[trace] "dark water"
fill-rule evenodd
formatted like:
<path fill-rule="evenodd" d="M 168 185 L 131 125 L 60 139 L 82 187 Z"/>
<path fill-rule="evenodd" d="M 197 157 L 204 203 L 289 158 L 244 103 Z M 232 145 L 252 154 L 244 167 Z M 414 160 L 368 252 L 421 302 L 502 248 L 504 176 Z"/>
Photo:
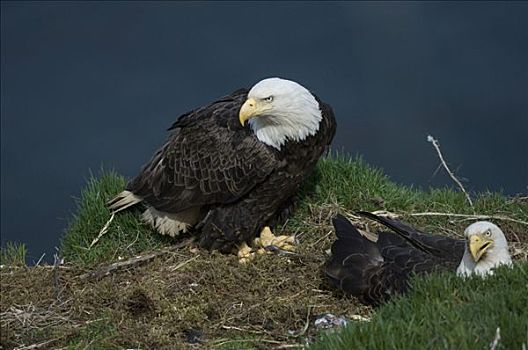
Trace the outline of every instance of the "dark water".
<path fill-rule="evenodd" d="M 459 176 L 467 179 L 466 186 L 473 191 L 493 190 L 511 194 L 527 192 L 528 125 L 528 2 L 406 3 L 320 3 L 284 2 L 232 3 L 178 2 L 144 3 L 139 2 L 41 3 L 1 2 L 1 240 L 27 242 L 35 260 L 44 252 L 50 257 L 74 207 L 74 200 L 92 170 L 108 165 L 131 178 L 166 137 L 165 130 L 179 114 L 241 87 L 248 87 L 264 77 L 278 76 L 297 80 L 334 107 L 339 125 L 333 148 L 363 155 L 369 163 L 383 168 L 396 182 L 423 187 L 452 184 L 443 171 L 434 175 L 439 160 L 425 136 L 430 133 L 440 140 L 443 152 Z"/>

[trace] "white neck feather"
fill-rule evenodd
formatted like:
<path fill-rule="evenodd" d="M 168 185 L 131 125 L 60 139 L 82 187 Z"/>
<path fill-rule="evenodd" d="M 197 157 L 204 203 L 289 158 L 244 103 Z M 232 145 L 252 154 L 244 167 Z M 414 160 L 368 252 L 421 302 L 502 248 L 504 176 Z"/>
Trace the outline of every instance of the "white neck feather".
<path fill-rule="evenodd" d="M 463 257 L 457 269 L 457 274 L 460 276 L 467 277 L 474 274 L 482 276 L 491 275 L 493 274 L 493 268 L 503 265 L 511 265 L 512 261 L 507 247 L 494 247 L 496 248 L 491 248 L 487 251 L 485 256 L 476 263 L 467 249 L 466 249 Z"/>
<path fill-rule="evenodd" d="M 322 118 L 321 113 L 317 108 L 317 113 L 300 111 L 294 115 L 269 115 L 254 118 L 249 121 L 251 128 L 259 140 L 264 143 L 279 150 L 288 141 L 303 141 L 309 136 L 314 135 L 319 129 L 319 125 Z"/>
<path fill-rule="evenodd" d="M 261 81 L 252 88 L 248 94 L 248 98 L 252 98 L 260 101 L 268 97 L 272 97 L 272 102 L 267 103 L 264 113 L 249 120 L 250 126 L 259 140 L 264 143 L 279 150 L 287 141 L 301 141 L 314 134 L 319 130 L 322 114 L 319 104 L 313 95 L 306 88 L 295 82 L 278 78 L 270 78 Z"/>

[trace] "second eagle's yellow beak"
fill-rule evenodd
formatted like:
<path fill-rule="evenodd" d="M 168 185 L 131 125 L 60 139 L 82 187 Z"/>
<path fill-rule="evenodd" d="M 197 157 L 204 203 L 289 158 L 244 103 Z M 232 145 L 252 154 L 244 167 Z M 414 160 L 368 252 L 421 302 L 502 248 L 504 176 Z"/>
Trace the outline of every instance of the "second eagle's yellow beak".
<path fill-rule="evenodd" d="M 239 112 L 239 120 L 242 126 L 244 126 L 246 121 L 257 114 L 258 109 L 256 100 L 252 98 L 249 99 L 244 102 Z"/>
<path fill-rule="evenodd" d="M 489 247 L 491 247 L 493 240 L 490 239 L 480 234 L 477 234 L 470 237 L 469 247 L 470 251 L 470 252 L 475 262 L 478 262 L 484 254 Z"/>

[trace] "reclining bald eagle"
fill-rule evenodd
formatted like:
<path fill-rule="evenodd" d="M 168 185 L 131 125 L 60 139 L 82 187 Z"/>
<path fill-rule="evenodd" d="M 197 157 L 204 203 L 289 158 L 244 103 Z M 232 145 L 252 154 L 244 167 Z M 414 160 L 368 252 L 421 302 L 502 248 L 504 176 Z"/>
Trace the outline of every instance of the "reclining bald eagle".
<path fill-rule="evenodd" d="M 190 229 L 199 236 L 199 241 L 203 247 L 228 252 L 243 242 L 249 243 L 287 207 L 303 181 L 329 146 L 335 133 L 336 124 L 332 108 L 320 100 L 308 90 L 296 82 L 278 78 L 269 78 L 259 82 L 249 90 L 241 89 L 212 103 L 184 114 L 169 128 L 173 133 L 134 179 L 127 184 L 126 189 L 108 203 L 109 210 L 115 213 L 141 203 L 146 209 L 141 217 L 161 234 L 175 236 Z"/>
<path fill-rule="evenodd" d="M 428 273 L 440 270 L 456 271 L 462 276 L 491 274 L 494 267 L 505 264 L 510 266 L 511 260 L 506 239 L 500 228 L 490 222 L 480 221 L 472 224 L 465 229 L 465 241 L 448 237 L 425 234 L 401 222 L 366 212 L 359 212 L 364 216 L 376 221 L 389 228 L 393 232 L 379 232 L 377 242 L 368 239 L 357 230 L 347 219 L 340 215 L 336 216 L 333 221 L 337 237 L 331 248 L 332 255 L 325 267 L 325 272 L 332 286 L 349 295 L 357 296 L 364 304 L 378 305 L 388 300 L 391 295 L 404 293 L 408 288 L 411 275 Z"/>

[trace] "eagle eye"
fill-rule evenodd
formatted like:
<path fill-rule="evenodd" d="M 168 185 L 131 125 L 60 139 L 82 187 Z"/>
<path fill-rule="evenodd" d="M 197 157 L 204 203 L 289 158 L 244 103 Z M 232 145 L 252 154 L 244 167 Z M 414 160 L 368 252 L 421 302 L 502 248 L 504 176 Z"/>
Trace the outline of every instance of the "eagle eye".
<path fill-rule="evenodd" d="M 273 96 L 269 96 L 265 98 L 262 99 L 267 102 L 272 102 L 273 100 Z"/>
<path fill-rule="evenodd" d="M 485 234 L 487 237 L 491 237 L 491 230 L 488 229 L 485 233 Z"/>

